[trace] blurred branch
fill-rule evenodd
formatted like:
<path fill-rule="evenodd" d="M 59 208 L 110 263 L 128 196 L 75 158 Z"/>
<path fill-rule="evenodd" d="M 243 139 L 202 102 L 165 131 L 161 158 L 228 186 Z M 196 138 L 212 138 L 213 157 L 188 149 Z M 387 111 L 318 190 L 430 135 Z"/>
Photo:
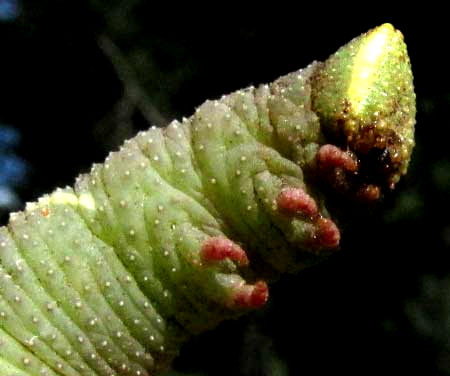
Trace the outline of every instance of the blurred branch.
<path fill-rule="evenodd" d="M 109 60 L 113 66 L 119 79 L 122 83 L 124 90 L 123 98 L 116 104 L 116 109 L 120 119 L 126 122 L 130 120 L 135 110 L 138 110 L 146 121 L 150 124 L 155 124 L 159 126 L 167 124 L 167 121 L 156 108 L 151 103 L 150 99 L 145 91 L 139 83 L 134 71 L 121 51 L 114 41 L 105 34 L 103 34 L 98 37 L 97 41 L 100 48 L 104 54 Z"/>

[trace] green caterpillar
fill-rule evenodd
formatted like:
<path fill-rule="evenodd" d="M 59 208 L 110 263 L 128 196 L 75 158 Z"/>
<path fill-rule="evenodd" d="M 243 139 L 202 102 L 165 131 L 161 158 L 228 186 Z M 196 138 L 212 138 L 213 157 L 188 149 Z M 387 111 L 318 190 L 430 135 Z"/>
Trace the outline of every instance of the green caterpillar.
<path fill-rule="evenodd" d="M 223 320 L 263 306 L 268 298 L 267 282 L 286 272 L 296 272 L 323 259 L 339 247 L 340 233 L 337 224 L 340 215 L 339 202 L 375 202 L 406 173 L 414 143 L 415 101 L 410 64 L 401 33 L 386 23 L 351 41 L 323 63 L 315 62 L 304 69 L 284 76 L 269 85 L 246 88 L 200 106 L 192 117 L 171 123 L 164 129 L 152 128 L 125 142 L 120 151 L 111 153 L 103 164 L 95 164 L 90 173 L 79 176 L 73 188 L 60 189 L 28 205 L 23 212 L 11 213 L 9 225 L 0 228 L 0 375 L 153 375 L 168 367 L 182 343 L 192 335 L 213 327 Z"/>

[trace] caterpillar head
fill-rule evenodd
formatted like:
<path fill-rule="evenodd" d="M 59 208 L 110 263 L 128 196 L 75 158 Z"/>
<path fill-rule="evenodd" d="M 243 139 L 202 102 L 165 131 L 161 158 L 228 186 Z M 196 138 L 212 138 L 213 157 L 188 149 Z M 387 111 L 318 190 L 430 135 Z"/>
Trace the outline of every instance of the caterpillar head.
<path fill-rule="evenodd" d="M 401 33 L 388 24 L 384 24 L 352 40 L 329 58 L 317 72 L 313 81 L 312 103 L 313 109 L 319 117 L 324 133 L 331 141 L 354 156 L 358 164 L 358 171 L 354 174 L 359 185 L 375 187 L 379 190 L 388 187 L 392 189 L 402 176 L 406 173 L 414 143 L 415 101 L 412 73 L 406 47 Z"/>

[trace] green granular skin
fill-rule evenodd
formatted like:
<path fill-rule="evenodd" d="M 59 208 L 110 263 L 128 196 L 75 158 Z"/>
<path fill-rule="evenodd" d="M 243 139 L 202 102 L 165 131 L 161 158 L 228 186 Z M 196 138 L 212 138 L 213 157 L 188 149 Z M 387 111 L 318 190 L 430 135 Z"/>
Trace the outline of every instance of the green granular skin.
<path fill-rule="evenodd" d="M 339 232 L 332 219 L 340 213 L 329 213 L 320 182 L 315 179 L 318 167 L 316 156 L 324 146 L 345 136 L 337 161 L 352 157 L 345 149 L 350 148 L 362 159 L 374 149 L 388 149 L 391 166 L 383 176 L 390 185 L 406 170 L 413 143 L 414 96 L 408 58 L 400 34 L 389 25 L 383 25 L 349 43 L 324 63 L 314 63 L 306 68 L 282 77 L 270 84 L 247 88 L 201 105 L 190 118 L 172 122 L 164 129 L 152 128 L 125 142 L 120 150 L 109 155 L 103 164 L 94 165 L 90 173 L 79 176 L 73 188 L 59 189 L 26 206 L 24 212 L 12 213 L 8 226 L 0 228 L 0 375 L 154 375 L 167 368 L 178 352 L 180 345 L 193 335 L 216 326 L 223 320 L 236 317 L 264 303 L 267 297 L 265 283 L 285 273 L 297 272 L 324 259 L 338 248 Z M 381 49 L 371 59 L 367 58 L 370 43 Z M 225 257 L 215 255 L 215 247 L 231 252 Z M 350 83 L 356 69 L 361 77 L 359 84 Z M 205 244 L 212 244 L 211 253 L 206 257 Z M 348 185 L 362 182 L 350 179 Z"/>

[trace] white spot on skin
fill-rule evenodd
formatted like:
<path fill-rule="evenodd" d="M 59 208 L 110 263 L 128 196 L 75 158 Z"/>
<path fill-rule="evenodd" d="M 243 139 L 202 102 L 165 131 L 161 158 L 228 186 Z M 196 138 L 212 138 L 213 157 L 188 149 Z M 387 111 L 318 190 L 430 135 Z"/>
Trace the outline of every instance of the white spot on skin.
<path fill-rule="evenodd" d="M 23 266 L 22 268 L 21 263 L 24 261 L 21 259 L 17 260 L 16 259 L 16 263 L 15 261 L 17 271 L 22 272 L 23 270 Z"/>

